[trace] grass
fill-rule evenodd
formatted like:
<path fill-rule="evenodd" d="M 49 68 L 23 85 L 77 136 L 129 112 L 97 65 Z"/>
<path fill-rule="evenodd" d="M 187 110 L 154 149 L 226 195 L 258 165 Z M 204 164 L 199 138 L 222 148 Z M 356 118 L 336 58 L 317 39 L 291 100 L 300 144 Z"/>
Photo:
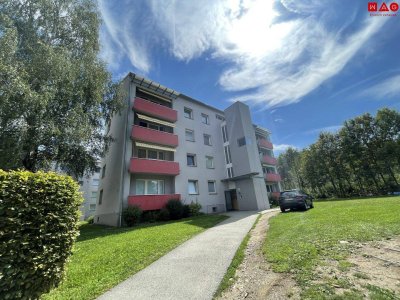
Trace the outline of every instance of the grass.
<path fill-rule="evenodd" d="M 313 272 L 318 265 L 323 266 L 324 260 L 328 259 L 337 261 L 342 271 L 346 270 L 349 266 L 346 260 L 350 245 L 338 243 L 341 241 L 366 241 L 379 240 L 400 234 L 400 197 L 384 197 L 343 201 L 315 202 L 315 208 L 306 212 L 298 212 L 282 213 L 270 220 L 270 228 L 263 247 L 263 251 L 268 261 L 272 263 L 275 272 L 286 272 L 294 274 L 297 281 L 303 291 L 301 297 L 309 299 L 342 299 L 334 294 L 333 282 L 325 282 L 313 283 L 312 280 L 317 280 Z M 349 295 L 355 299 L 359 296 L 356 291 L 351 291 Z M 375 294 L 384 293 L 380 290 L 374 290 Z"/>
<path fill-rule="evenodd" d="M 214 295 L 214 298 L 217 298 L 219 296 L 235 282 L 235 276 L 236 270 L 242 262 L 244 258 L 244 253 L 250 238 L 250 232 L 256 225 L 261 217 L 261 214 L 259 214 L 255 222 L 252 227 L 243 240 L 240 245 L 236 252 L 234 257 L 223 278 L 217 290 Z"/>
<path fill-rule="evenodd" d="M 213 226 L 228 217 L 220 215 L 205 215 L 172 222 L 146 224 L 131 228 L 117 228 L 84 224 L 80 228 L 80 235 L 74 247 L 74 251 L 70 261 L 67 266 L 66 277 L 60 286 L 42 297 L 42 299 L 93 299 L 125 279 L 144 268 L 183 242 L 195 235 Z"/>

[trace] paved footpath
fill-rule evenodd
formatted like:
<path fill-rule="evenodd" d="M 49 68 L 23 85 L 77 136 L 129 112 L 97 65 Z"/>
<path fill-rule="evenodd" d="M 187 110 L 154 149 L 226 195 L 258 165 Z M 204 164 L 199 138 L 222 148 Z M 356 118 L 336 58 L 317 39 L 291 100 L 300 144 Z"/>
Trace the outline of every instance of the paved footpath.
<path fill-rule="evenodd" d="M 182 244 L 144 269 L 129 278 L 102 295 L 97 299 L 104 300 L 114 299 L 122 300 L 129 299 L 142 300 L 192 299 L 212 299 L 213 295 L 218 287 L 241 242 L 254 223 L 258 213 L 241 211 L 225 213 L 231 217 Z"/>

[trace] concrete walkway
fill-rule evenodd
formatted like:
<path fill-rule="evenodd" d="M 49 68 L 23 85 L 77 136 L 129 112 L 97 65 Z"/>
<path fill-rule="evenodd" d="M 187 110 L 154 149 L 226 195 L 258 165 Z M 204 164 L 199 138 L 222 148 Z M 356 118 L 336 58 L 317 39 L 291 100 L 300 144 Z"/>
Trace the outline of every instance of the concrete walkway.
<path fill-rule="evenodd" d="M 98 298 L 102 300 L 115 299 L 121 300 L 128 299 L 142 300 L 149 299 L 153 300 L 182 299 L 212 299 L 213 295 L 218 287 L 241 242 L 254 223 L 258 213 L 241 211 L 225 213 L 231 217 L 182 244 L 144 269 L 113 288 Z"/>

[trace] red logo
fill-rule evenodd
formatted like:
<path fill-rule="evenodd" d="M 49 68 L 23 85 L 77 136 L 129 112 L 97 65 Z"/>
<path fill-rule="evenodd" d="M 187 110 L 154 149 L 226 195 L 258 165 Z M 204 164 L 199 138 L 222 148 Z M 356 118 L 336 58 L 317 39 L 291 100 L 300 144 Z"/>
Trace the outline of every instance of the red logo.
<path fill-rule="evenodd" d="M 390 7 L 390 11 L 395 12 L 399 9 L 399 4 L 395 2 L 393 2 L 389 5 L 389 9 L 385 2 L 382 2 L 381 6 L 379 8 L 379 12 L 388 12 Z M 377 12 L 378 10 L 378 3 L 376 2 L 368 2 L 368 11 L 373 12 Z"/>

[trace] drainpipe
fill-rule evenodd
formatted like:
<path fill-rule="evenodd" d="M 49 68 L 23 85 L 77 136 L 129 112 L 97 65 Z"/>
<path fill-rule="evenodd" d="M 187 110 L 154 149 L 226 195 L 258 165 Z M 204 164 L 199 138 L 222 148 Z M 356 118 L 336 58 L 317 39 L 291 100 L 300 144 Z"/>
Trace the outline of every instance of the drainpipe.
<path fill-rule="evenodd" d="M 131 86 L 132 80 L 130 80 L 129 83 L 128 92 L 127 103 L 128 105 L 126 114 L 125 119 L 125 128 L 124 132 L 125 132 L 123 145 L 123 149 L 122 162 L 123 164 L 121 168 L 121 177 L 119 197 L 120 198 L 119 219 L 119 227 L 123 226 L 122 225 L 122 219 L 123 199 L 124 183 L 126 171 L 126 163 L 125 159 L 126 153 L 126 145 L 127 129 L 129 117 L 130 108 L 131 90 Z"/>

